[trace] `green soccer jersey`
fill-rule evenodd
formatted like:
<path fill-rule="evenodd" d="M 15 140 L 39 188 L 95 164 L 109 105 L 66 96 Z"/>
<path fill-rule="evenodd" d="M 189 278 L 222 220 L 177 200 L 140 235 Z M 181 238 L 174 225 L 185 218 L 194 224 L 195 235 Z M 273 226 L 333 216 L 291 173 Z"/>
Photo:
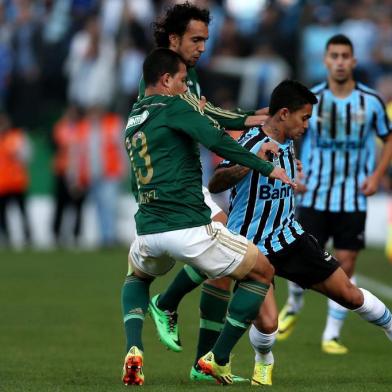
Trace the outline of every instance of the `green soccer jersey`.
<path fill-rule="evenodd" d="M 213 105 L 213 104 L 207 101 L 204 109 L 205 114 L 209 116 L 219 123 L 220 126 L 226 129 L 231 130 L 241 130 L 245 128 L 245 121 L 248 115 L 254 114 L 254 111 L 239 113 L 234 112 L 222 109 Z M 188 93 L 193 94 L 200 99 L 201 97 L 201 91 L 196 71 L 193 67 L 189 67 L 191 68 L 187 68 L 187 79 Z M 139 98 L 143 97 L 145 93 L 145 83 L 142 77 L 139 84 Z"/>
<path fill-rule="evenodd" d="M 267 176 L 274 169 L 272 164 L 262 160 L 242 147 L 199 110 L 197 97 L 187 94 L 175 96 L 155 95 L 144 97 L 135 103 L 129 117 L 125 133 L 125 144 L 131 163 L 134 183 L 132 187 L 140 208 L 135 216 L 136 226 L 138 234 L 150 234 L 200 226 L 210 223 L 210 208 L 205 204 L 202 189 L 202 174 L 198 143 L 202 144 L 212 151 L 229 160 L 256 170 Z"/>

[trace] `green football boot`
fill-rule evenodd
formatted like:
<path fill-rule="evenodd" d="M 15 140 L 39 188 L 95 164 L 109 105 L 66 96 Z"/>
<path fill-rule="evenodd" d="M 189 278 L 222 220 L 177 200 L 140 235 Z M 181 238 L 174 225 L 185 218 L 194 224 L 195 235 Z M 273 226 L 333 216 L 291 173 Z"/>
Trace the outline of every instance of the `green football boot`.
<path fill-rule="evenodd" d="M 160 341 L 169 349 L 175 352 L 181 352 L 183 349 L 179 338 L 177 320 L 178 316 L 176 311 L 172 312 L 166 310 L 162 310 L 158 308 L 157 303 L 159 297 L 159 293 L 151 299 L 149 306 L 149 312 L 155 324 Z"/>

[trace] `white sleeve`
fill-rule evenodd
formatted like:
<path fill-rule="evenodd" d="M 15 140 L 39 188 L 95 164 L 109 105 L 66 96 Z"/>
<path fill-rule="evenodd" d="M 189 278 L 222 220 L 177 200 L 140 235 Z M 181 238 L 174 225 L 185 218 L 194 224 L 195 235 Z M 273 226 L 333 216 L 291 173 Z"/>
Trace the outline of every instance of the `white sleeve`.
<path fill-rule="evenodd" d="M 210 193 L 207 188 L 203 186 L 202 189 L 204 197 L 204 200 L 207 205 L 211 210 L 211 218 L 212 218 L 216 215 L 222 211 L 222 210 L 213 200 Z"/>

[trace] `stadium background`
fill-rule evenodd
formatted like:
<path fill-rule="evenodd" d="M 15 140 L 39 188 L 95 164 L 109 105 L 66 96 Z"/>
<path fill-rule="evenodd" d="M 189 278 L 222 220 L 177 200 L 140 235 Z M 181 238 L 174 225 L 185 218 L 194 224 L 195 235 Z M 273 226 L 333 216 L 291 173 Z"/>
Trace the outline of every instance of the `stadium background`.
<path fill-rule="evenodd" d="M 119 297 L 126 261 L 126 247 L 93 251 L 100 245 L 93 202 L 87 201 L 84 213 L 81 249 L 55 249 L 50 227 L 53 211 L 53 127 L 71 100 L 79 99 L 86 106 L 102 103 L 125 118 L 136 95 L 143 58 L 153 46 L 150 23 L 173 1 L 143 0 L 0 0 L 0 105 L 12 118 L 16 125 L 24 128 L 33 148 L 33 155 L 29 165 L 30 180 L 27 203 L 33 238 L 32 249 L 24 249 L 19 212 L 13 207 L 8 211 L 13 249 L 0 248 L 0 391 L 102 391 L 122 389 L 119 376 L 123 352 L 123 342 Z M 210 40 L 198 66 L 203 94 L 216 104 L 226 108 L 240 107 L 244 109 L 266 106 L 269 93 L 280 80 L 289 77 L 299 79 L 309 86 L 325 77 L 322 59 L 325 42 L 333 33 L 346 33 L 353 41 L 358 62 L 356 78 L 376 89 L 392 113 L 392 1 L 363 0 L 359 1 L 230 0 L 212 1 L 203 0 L 194 2 L 211 10 Z M 274 390 L 323 391 L 388 391 L 392 382 L 390 371 L 390 349 L 383 335 L 351 316 L 342 335 L 352 352 L 344 358 L 322 356 L 319 345 L 325 302 L 313 294 L 307 294 L 309 304 L 291 341 L 276 347 L 277 365 Z M 180 325 L 186 349 L 179 357 L 158 346 L 151 322 L 147 322 L 145 334 L 148 349 L 147 390 L 179 390 L 201 388 L 187 383 L 187 373 L 192 362 L 197 324 L 198 293 L 192 293 L 180 308 Z M 392 271 L 383 252 L 387 231 L 387 210 L 391 189 L 390 177 L 386 176 L 379 194 L 370 199 L 370 210 L 366 236 L 369 244 L 379 246 L 363 252 L 359 261 L 360 282 L 392 305 Z M 79 53 L 70 53 L 77 37 L 90 34 L 83 27 L 91 15 L 96 16 L 100 27 L 99 39 L 105 42 L 94 61 L 102 66 L 99 81 L 90 81 L 97 92 L 91 97 L 75 96 L 70 90 L 74 76 L 67 66 Z M 132 214 L 134 209 L 129 196 L 129 182 L 124 175 L 116 216 L 119 245 L 128 245 L 132 234 Z M 241 360 L 248 373 L 252 367 L 253 355 L 245 337 L 235 352 L 234 370 L 247 374 L 238 366 Z M 203 150 L 204 175 L 207 179 L 217 159 Z M 278 303 L 283 303 L 285 284 L 278 279 Z M 153 285 L 153 294 L 163 288 L 169 277 Z M 227 196 L 218 200 L 225 206 Z"/>
<path fill-rule="evenodd" d="M 32 225 L 40 228 L 33 231 L 33 245 L 42 248 L 52 247 L 51 221 L 53 214 L 53 128 L 70 102 L 75 102 L 86 109 L 98 104 L 118 113 L 125 119 L 136 96 L 143 58 L 153 46 L 151 23 L 173 1 L 133 0 L 63 0 L 59 1 L 1 0 L 0 5 L 0 105 L 11 117 L 16 125 L 25 129 L 33 147 L 33 155 L 29 164 L 30 180 L 27 205 Z M 210 9 L 212 18 L 207 48 L 197 66 L 203 94 L 216 104 L 225 108 L 239 107 L 246 109 L 267 106 L 269 93 L 279 81 L 287 77 L 299 79 L 310 86 L 324 78 L 325 74 L 322 59 L 325 42 L 331 35 L 341 31 L 353 40 L 358 64 L 355 77 L 378 91 L 392 112 L 392 1 L 363 0 L 351 2 L 339 1 L 254 0 L 243 2 L 234 0 L 204 1 L 195 2 Z M 379 195 L 370 199 L 371 211 L 367 232 L 370 243 L 381 244 L 385 241 L 387 217 L 383 212 L 388 199 Z M 119 243 L 128 243 L 133 210 L 129 205 L 129 184 L 125 173 L 116 218 Z M 92 247 L 99 245 L 98 234 L 92 228 L 96 228 L 94 206 L 87 201 L 82 226 L 82 245 Z M 79 49 L 83 40 L 89 39 L 91 32 L 86 26 L 94 17 L 97 22 L 98 49 L 94 60 L 84 61 Z M 12 208 L 8 211 L 14 247 L 23 246 L 17 211 Z M 204 180 L 208 179 L 217 159 L 203 150 Z M 391 186 L 387 176 L 380 192 L 388 192 Z M 227 195 L 220 195 L 217 200 L 223 207 L 227 206 Z M 93 77 L 83 79 L 83 74 L 99 68 Z"/>

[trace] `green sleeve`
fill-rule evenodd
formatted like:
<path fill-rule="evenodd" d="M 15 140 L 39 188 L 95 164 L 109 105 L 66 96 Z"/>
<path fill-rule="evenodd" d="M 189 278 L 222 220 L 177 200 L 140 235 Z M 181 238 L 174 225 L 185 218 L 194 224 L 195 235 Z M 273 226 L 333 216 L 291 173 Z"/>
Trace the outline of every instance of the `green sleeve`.
<path fill-rule="evenodd" d="M 220 156 L 240 165 L 248 167 L 259 172 L 265 176 L 269 176 L 274 167 L 271 163 L 261 159 L 241 146 L 224 131 L 216 127 L 208 117 L 203 114 L 197 106 L 197 102 L 188 95 L 177 96 L 170 106 L 167 114 L 170 127 L 178 131 L 184 132 L 192 138 Z"/>
<path fill-rule="evenodd" d="M 204 111 L 207 115 L 211 117 L 219 123 L 223 127 L 229 130 L 241 130 L 245 128 L 245 121 L 248 115 L 225 110 L 215 106 L 211 103 L 207 101 Z"/>

